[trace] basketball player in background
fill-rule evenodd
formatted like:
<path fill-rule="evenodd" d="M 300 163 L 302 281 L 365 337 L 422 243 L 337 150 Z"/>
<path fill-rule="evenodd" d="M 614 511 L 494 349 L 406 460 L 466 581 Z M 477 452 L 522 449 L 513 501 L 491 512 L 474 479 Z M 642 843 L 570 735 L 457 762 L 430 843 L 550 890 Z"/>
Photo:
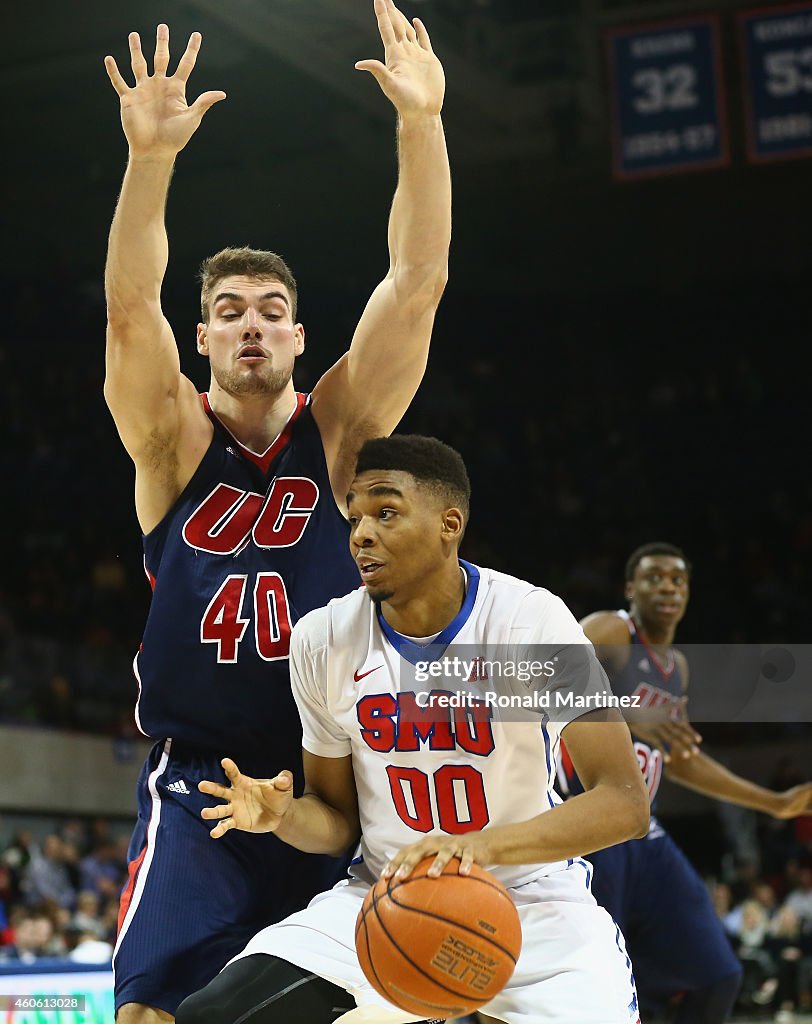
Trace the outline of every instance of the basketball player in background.
<path fill-rule="evenodd" d="M 104 62 L 119 99 L 130 156 L 109 240 L 106 274 L 108 321 L 105 397 L 136 469 L 135 500 L 154 597 L 135 668 L 140 688 L 136 719 L 143 732 L 157 741 L 139 781 L 139 817 L 130 850 L 129 882 L 123 894 L 115 959 L 117 1020 L 122 1024 L 170 1021 L 180 1000 L 209 981 L 259 928 L 284 917 L 336 878 L 339 863 L 300 852 L 270 835 L 260 841 L 236 834 L 214 845 L 200 816 L 199 778 L 218 778 L 222 753 L 235 751 L 256 775 L 271 775 L 300 761 L 301 730 L 288 679 L 289 630 L 299 616 L 358 586 L 358 573 L 349 555 L 343 507 L 358 449 L 366 436 L 390 433 L 407 409 L 425 369 L 434 316 L 446 280 L 450 227 L 450 174 L 440 113 L 444 92 L 444 74 L 422 22 L 410 23 L 389 0 L 374 1 L 386 61 L 363 60 L 355 67 L 371 73 L 398 113 L 399 178 L 389 220 L 390 268 L 365 308 L 348 350 L 307 396 L 295 391 L 290 374 L 306 339 L 296 315 L 296 284 L 285 262 L 274 253 L 227 248 L 204 263 L 197 351 L 211 362 L 211 387 L 203 397 L 182 373 L 175 339 L 159 303 L 168 250 L 163 214 L 175 159 L 223 92 L 207 92 L 188 105 L 185 90 L 200 48 L 201 35 L 194 32 L 174 74 L 169 75 L 169 29 L 158 26 L 152 76 L 135 32 L 128 37 L 135 86 L 127 85 L 111 56 Z M 267 117 L 281 119 L 284 105 L 277 103 Z"/>
<path fill-rule="evenodd" d="M 691 568 L 682 551 L 669 543 L 650 543 L 637 548 L 627 560 L 625 592 L 630 611 L 599 611 L 581 622 L 609 676 L 615 696 L 639 695 L 642 707 L 673 708 L 674 716 L 659 722 L 630 721 L 636 751 L 653 804 L 664 768 L 667 778 L 702 794 L 786 819 L 812 811 L 812 783 L 775 793 L 737 776 L 700 750 L 701 737 L 687 719 L 688 664 L 684 654 L 672 647 L 677 626 L 686 612 L 689 595 Z M 644 1010 L 684 991 L 676 1019 L 679 1024 L 719 1024 L 728 1018 L 741 984 L 741 967 L 720 924 L 702 879 L 654 816 L 647 835 L 590 855 L 594 869 L 593 892 L 625 933 Z M 559 787 L 565 794 L 581 792 L 577 771 L 563 745 L 559 762 Z"/>
<path fill-rule="evenodd" d="M 380 874 L 405 878 L 422 858 L 437 854 L 429 873 L 437 875 L 452 857 L 460 857 L 463 875 L 473 862 L 489 867 L 512 891 L 522 923 L 523 947 L 513 979 L 483 1011 L 510 1024 L 543 1018 L 550 1024 L 625 1024 L 639 1020 L 631 968 L 618 929 L 589 893 L 590 870 L 580 855 L 648 830 L 648 798 L 624 722 L 615 710 L 591 711 L 565 725 L 570 754 L 587 783 L 584 794 L 564 804 L 553 795 L 555 749 L 562 726 L 539 712 L 520 721 L 478 705 L 478 712 L 434 709 L 422 713 L 419 692 L 434 689 L 409 675 L 419 662 L 439 660 L 452 642 L 467 649 L 504 644 L 511 652 L 538 644 L 575 652 L 579 681 L 592 664 L 603 679 L 579 625 L 559 598 L 529 583 L 459 560 L 458 549 L 469 514 L 470 485 L 459 454 L 435 439 L 403 435 L 369 441 L 362 448 L 348 498 L 351 549 L 366 586 L 302 618 L 292 632 L 290 677 L 302 720 L 306 795 L 296 800 L 290 771 L 262 781 L 247 777 L 228 758 L 223 762 L 230 785 L 203 781 L 201 790 L 227 802 L 202 812 L 206 819 L 220 819 L 211 834 L 220 841 L 236 829 L 273 833 L 301 850 L 338 855 L 361 838 L 361 857 L 350 880 L 316 898 L 309 908 L 260 933 L 217 979 L 178 1008 L 178 1024 L 287 1024 L 291 1021 L 326 1024 L 358 1004 L 346 1019 L 400 1022 L 417 1020 L 379 997 L 364 978 L 355 952 L 354 926 L 365 895 Z M 466 794 L 440 798 L 441 788 L 453 777 Z"/>

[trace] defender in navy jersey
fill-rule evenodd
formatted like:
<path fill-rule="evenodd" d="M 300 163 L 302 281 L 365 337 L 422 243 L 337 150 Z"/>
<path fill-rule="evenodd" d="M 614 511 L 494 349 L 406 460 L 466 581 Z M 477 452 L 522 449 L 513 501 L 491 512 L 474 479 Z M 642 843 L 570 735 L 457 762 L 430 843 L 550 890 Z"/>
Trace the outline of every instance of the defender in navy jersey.
<path fill-rule="evenodd" d="M 135 86 L 127 85 L 111 56 L 104 61 L 119 98 L 130 157 L 110 235 L 106 273 L 108 313 L 106 399 L 136 471 L 135 501 L 154 598 L 135 667 L 138 684 L 137 722 L 157 742 L 142 773 L 128 884 L 123 895 L 114 964 L 118 1024 L 150 1024 L 171 1019 L 183 997 L 207 982 L 257 929 L 288 914 L 333 881 L 342 861 L 300 853 L 271 836 L 259 842 L 239 835 L 214 845 L 201 819 L 197 780 L 219 774 L 221 754 L 238 752 L 253 773 L 265 777 L 300 761 L 301 727 L 290 690 L 288 652 L 291 629 L 300 616 L 361 585 L 348 551 L 348 528 L 341 512 L 359 447 L 367 437 L 390 433 L 405 412 L 423 376 L 435 311 L 445 284 L 450 233 L 450 177 L 440 112 L 444 91 L 444 74 L 421 21 L 409 22 L 389 0 L 373 0 L 386 61 L 362 60 L 355 67 L 371 73 L 398 112 L 399 178 L 389 220 L 390 267 L 362 314 L 348 352 L 322 377 L 309 396 L 297 394 L 292 383 L 293 360 L 304 350 L 305 331 L 296 318 L 296 282 L 284 261 L 273 253 L 243 248 L 223 250 L 202 265 L 201 321 L 197 327 L 197 351 L 210 361 L 211 384 L 203 397 L 181 372 L 177 345 L 159 302 L 167 255 L 164 209 L 173 165 L 210 106 L 226 97 L 213 90 L 187 105 L 184 91 L 202 40 L 194 32 L 174 74 L 169 75 L 168 28 L 159 26 L 151 76 L 136 33 L 128 39 Z"/>
<path fill-rule="evenodd" d="M 685 614 L 690 590 L 690 566 L 680 548 L 664 543 L 649 543 L 635 550 L 627 561 L 625 594 L 630 603 L 629 611 L 597 612 L 581 622 L 610 678 L 614 694 L 638 696 L 640 709 L 663 710 L 662 719 L 631 723 L 635 750 L 653 802 L 664 770 L 670 779 L 704 794 L 784 818 L 812 812 L 812 785 L 799 786 L 782 793 L 772 792 L 736 776 L 700 750 L 701 739 L 686 717 L 688 666 L 684 654 L 672 646 L 677 625 Z M 741 982 L 741 969 L 721 926 L 702 879 L 653 815 L 648 835 L 589 855 L 594 867 L 593 892 L 625 933 L 644 1011 L 683 991 L 676 1019 L 677 1024 L 719 1024 L 729 1016 Z M 565 795 L 580 792 L 582 788 L 564 748 L 559 759 L 559 787 Z"/>

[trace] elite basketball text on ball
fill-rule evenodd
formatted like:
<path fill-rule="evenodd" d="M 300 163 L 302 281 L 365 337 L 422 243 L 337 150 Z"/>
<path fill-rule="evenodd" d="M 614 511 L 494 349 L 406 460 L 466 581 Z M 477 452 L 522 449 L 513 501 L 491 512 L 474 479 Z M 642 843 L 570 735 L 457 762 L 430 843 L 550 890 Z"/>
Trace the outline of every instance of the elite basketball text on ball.
<path fill-rule="evenodd" d="M 381 995 L 400 1008 L 424 1016 L 462 1016 L 486 1004 L 502 990 L 512 974 L 521 948 L 521 928 L 516 908 L 505 888 L 488 872 L 474 864 L 470 875 L 459 875 L 459 860 L 451 860 L 439 878 L 428 878 L 428 870 L 434 860 L 433 855 L 420 862 L 406 879 L 381 879 L 367 894 L 356 925 L 356 948 L 366 978 Z"/>

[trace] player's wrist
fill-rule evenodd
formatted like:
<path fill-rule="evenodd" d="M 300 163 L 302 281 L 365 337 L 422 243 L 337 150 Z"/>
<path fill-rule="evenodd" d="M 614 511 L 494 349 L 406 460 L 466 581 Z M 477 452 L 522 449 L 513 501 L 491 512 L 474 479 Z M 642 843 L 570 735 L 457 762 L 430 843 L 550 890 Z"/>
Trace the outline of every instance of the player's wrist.
<path fill-rule="evenodd" d="M 292 845 L 297 845 L 295 841 L 296 825 L 296 805 L 300 803 L 301 798 L 298 799 L 294 798 L 286 809 L 279 815 L 277 823 L 273 830 L 278 838 Z"/>
<path fill-rule="evenodd" d="M 764 802 L 764 806 L 763 810 L 767 813 L 777 818 L 781 818 L 786 814 L 790 804 L 790 794 L 783 792 L 775 792 L 769 791 Z"/>
<path fill-rule="evenodd" d="M 415 131 L 442 131 L 442 122 L 440 110 L 408 110 L 406 111 L 398 111 L 398 128 L 400 133 Z"/>
<path fill-rule="evenodd" d="M 169 151 L 144 151 L 134 150 L 131 146 L 128 156 L 128 164 L 132 167 L 140 167 L 153 168 L 171 171 L 174 165 L 177 156 L 177 152 Z"/>

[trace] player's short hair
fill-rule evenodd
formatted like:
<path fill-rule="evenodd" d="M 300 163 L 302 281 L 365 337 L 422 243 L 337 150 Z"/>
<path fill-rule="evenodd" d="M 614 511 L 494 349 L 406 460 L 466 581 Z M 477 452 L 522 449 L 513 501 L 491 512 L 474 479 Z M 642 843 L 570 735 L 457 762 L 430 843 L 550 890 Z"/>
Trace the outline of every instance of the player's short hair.
<path fill-rule="evenodd" d="M 356 475 L 371 470 L 385 470 L 406 472 L 461 510 L 467 519 L 469 515 L 471 490 L 468 474 L 461 455 L 454 449 L 433 437 L 414 435 L 396 435 L 389 437 L 368 439 L 360 449 L 356 466 Z"/>
<path fill-rule="evenodd" d="M 632 552 L 627 560 L 625 568 L 625 581 L 632 581 L 636 570 L 643 558 L 651 556 L 663 555 L 681 559 L 685 562 L 689 575 L 692 567 L 681 548 L 667 542 L 650 542 L 640 546 Z"/>
<path fill-rule="evenodd" d="M 295 323 L 297 308 L 297 285 L 293 273 L 282 257 L 275 253 L 243 246 L 226 248 L 205 259 L 200 266 L 199 275 L 201 286 L 201 311 L 203 322 L 209 323 L 209 304 L 216 285 L 226 277 L 239 275 L 259 280 L 264 279 L 276 279 L 285 286 L 290 294 L 292 303 L 291 314 Z"/>

